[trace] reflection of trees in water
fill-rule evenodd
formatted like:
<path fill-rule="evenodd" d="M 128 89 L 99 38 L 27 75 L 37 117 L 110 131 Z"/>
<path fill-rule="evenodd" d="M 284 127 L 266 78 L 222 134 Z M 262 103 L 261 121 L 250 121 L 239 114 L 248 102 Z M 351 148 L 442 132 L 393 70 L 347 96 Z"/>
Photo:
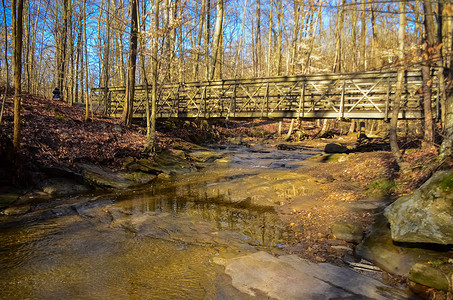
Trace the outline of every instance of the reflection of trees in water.
<path fill-rule="evenodd" d="M 292 235 L 290 228 L 281 221 L 272 207 L 253 205 L 249 199 L 239 202 L 233 202 L 227 196 L 223 195 L 211 196 L 206 192 L 206 188 L 200 185 L 181 185 L 173 188 L 155 188 L 152 190 L 134 197 L 133 206 L 132 211 L 138 211 L 142 212 L 147 211 L 171 213 L 178 213 L 202 219 L 206 221 L 214 223 L 219 230 L 225 230 L 239 232 L 249 237 L 249 243 L 254 245 L 267 246 L 279 246 L 286 243 Z"/>

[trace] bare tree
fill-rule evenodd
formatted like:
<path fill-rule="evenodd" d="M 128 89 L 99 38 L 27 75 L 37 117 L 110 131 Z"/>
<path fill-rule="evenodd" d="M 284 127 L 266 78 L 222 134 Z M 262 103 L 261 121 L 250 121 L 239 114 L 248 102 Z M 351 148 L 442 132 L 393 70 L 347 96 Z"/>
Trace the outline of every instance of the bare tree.
<path fill-rule="evenodd" d="M 130 0 L 131 18 L 130 45 L 130 50 L 129 57 L 127 79 L 126 92 L 126 96 L 124 104 L 122 119 L 123 125 L 130 126 L 132 122 L 133 112 L 133 104 L 135 89 L 135 77 L 136 65 L 137 49 L 138 37 L 137 0 Z"/>
<path fill-rule="evenodd" d="M 426 41 L 424 44 L 425 51 L 423 55 L 424 59 L 422 66 L 423 90 L 424 123 L 424 147 L 431 147 L 434 142 L 434 127 L 432 109 L 432 104 L 431 100 L 432 92 L 431 88 L 432 84 L 431 71 L 430 51 L 435 45 L 435 36 L 433 14 L 432 8 L 432 4 L 431 0 L 424 0 L 425 29 Z"/>
<path fill-rule="evenodd" d="M 406 6 L 405 2 L 400 2 L 400 11 L 399 22 L 398 39 L 399 43 L 398 48 L 398 55 L 400 64 L 398 68 L 397 80 L 396 87 L 396 91 L 393 103 L 392 115 L 390 123 L 390 128 L 389 135 L 391 150 L 393 155 L 399 164 L 402 158 L 402 157 L 397 141 L 398 115 L 399 115 L 400 105 L 401 100 L 404 81 L 405 68 L 404 63 L 404 55 L 405 43 L 404 39 L 405 35 L 406 19 Z"/>
<path fill-rule="evenodd" d="M 221 43 L 221 38 L 223 25 L 224 5 L 223 0 L 217 0 L 216 5 L 216 22 L 214 31 L 214 35 L 212 51 L 211 56 L 211 69 L 209 79 L 213 81 L 215 74 L 218 60 L 219 52 L 221 51 L 220 47 Z"/>
<path fill-rule="evenodd" d="M 86 21 L 87 17 L 86 10 L 86 4 L 87 0 L 83 0 L 83 12 L 84 16 L 83 21 L 84 33 L 84 53 L 85 61 L 84 59 L 85 67 L 84 65 L 85 73 L 85 121 L 87 121 L 90 119 L 89 116 L 90 103 L 89 98 L 89 91 L 88 62 L 89 60 L 87 46 L 88 48 L 87 33 L 87 25 Z"/>
<path fill-rule="evenodd" d="M 156 128 L 156 118 L 157 100 L 158 68 L 158 50 L 159 38 L 158 34 L 159 30 L 159 4 L 160 0 L 155 0 L 154 15 L 154 35 L 152 55 L 152 93 L 151 118 L 150 116 L 151 124 L 150 131 L 148 136 L 147 143 L 145 151 L 153 153 L 155 152 Z"/>
<path fill-rule="evenodd" d="M 3 96 L 1 109 L 0 112 L 0 123 L 1 125 L 3 115 L 5 102 L 6 102 L 9 84 L 9 72 L 8 55 L 7 57 L 8 50 L 7 46 L 8 42 L 8 34 L 6 19 L 7 21 L 6 15 L 6 11 L 5 2 L 6 1 L 2 0 L 3 12 L 4 20 L 5 40 L 5 49 L 4 53 L 5 59 L 5 65 L 6 73 L 5 88 Z"/>
<path fill-rule="evenodd" d="M 19 151 L 21 140 L 21 96 L 22 90 L 21 85 L 22 63 L 22 44 L 23 22 L 23 0 L 11 0 L 11 16 L 13 43 L 13 81 L 15 93 L 14 96 L 14 123 L 13 144 L 15 149 Z"/>

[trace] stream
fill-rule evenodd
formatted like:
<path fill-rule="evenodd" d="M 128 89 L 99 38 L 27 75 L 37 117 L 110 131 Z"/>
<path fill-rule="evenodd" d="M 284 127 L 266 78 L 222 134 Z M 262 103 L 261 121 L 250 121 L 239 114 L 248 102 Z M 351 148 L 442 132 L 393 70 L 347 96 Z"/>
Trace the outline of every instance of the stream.
<path fill-rule="evenodd" d="M 282 222 L 274 209 L 274 205 L 293 194 L 310 196 L 310 190 L 300 185 L 300 175 L 292 174 L 292 170 L 303 167 L 303 161 L 319 152 L 314 149 L 287 151 L 255 147 L 215 148 L 221 159 L 213 160 L 200 170 L 156 181 L 152 186 L 133 190 L 57 198 L 34 206 L 32 211 L 22 216 L 0 216 L 0 299 L 196 299 L 235 298 L 240 294 L 231 287 L 231 281 L 223 273 L 223 267 L 214 262 L 215 258 L 230 258 L 262 250 L 272 253 L 281 252 L 294 235 L 288 225 Z M 282 173 L 289 177 L 282 179 Z"/>

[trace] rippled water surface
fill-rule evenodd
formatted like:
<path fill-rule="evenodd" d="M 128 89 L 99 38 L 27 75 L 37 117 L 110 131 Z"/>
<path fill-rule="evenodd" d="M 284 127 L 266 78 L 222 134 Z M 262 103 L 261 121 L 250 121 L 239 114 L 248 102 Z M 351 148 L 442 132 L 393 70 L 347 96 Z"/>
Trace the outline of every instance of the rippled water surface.
<path fill-rule="evenodd" d="M 227 283 L 220 276 L 222 269 L 211 261 L 216 257 L 232 257 L 261 248 L 282 248 L 293 233 L 279 219 L 272 207 L 255 205 L 248 199 L 235 200 L 212 187 L 219 183 L 257 175 L 264 168 L 289 170 L 297 167 L 297 162 L 311 154 L 296 152 L 235 150 L 223 149 L 231 154 L 231 164 L 209 168 L 200 172 L 181 175 L 170 181 L 157 182 L 150 188 L 116 194 L 81 196 L 54 200 L 51 205 L 37 206 L 33 212 L 19 217 L 2 216 L 0 227 L 0 299 L 7 299 L 181 299 L 220 298 L 225 293 Z"/>

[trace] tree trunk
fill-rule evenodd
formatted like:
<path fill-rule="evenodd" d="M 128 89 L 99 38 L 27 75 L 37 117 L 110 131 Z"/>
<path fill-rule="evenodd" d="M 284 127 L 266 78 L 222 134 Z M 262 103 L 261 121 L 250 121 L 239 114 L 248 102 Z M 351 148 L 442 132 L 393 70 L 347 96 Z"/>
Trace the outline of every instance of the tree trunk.
<path fill-rule="evenodd" d="M 293 130 L 294 124 L 295 119 L 293 119 L 295 118 L 291 119 L 290 127 L 288 131 L 286 136 L 286 140 L 289 140 L 291 136 Z"/>
<path fill-rule="evenodd" d="M 144 53 L 146 48 L 145 42 L 143 36 L 143 32 L 146 32 L 146 18 L 143 22 L 143 26 L 139 26 L 140 29 L 138 33 L 139 37 L 140 55 L 140 62 L 143 75 L 143 78 L 145 90 L 146 111 L 147 131 L 147 137 L 149 137 L 151 130 L 150 110 L 149 99 L 149 91 L 148 93 L 149 85 L 148 80 L 145 63 L 145 57 Z M 146 13 L 145 6 L 144 10 L 144 14 L 147 14 Z M 140 17 L 138 17 L 138 20 L 140 20 Z M 146 5 L 146 2 L 143 3 Z"/>
<path fill-rule="evenodd" d="M 8 33 L 6 19 L 7 21 L 6 14 L 6 9 L 5 2 L 6 1 L 2 0 L 3 12 L 4 20 L 5 40 L 5 53 L 4 51 L 5 61 L 6 73 L 5 88 L 3 96 L 1 109 L 0 112 L 0 123 L 1 125 L 4 109 L 4 107 L 7 97 L 9 85 L 9 73 L 8 54 L 7 56 L 8 50 L 7 46 L 8 44 Z"/>
<path fill-rule="evenodd" d="M 84 58 L 85 68 L 84 66 L 85 72 L 85 121 L 89 120 L 89 113 L 90 103 L 89 92 L 88 61 L 89 60 L 88 56 L 87 43 L 88 45 L 87 38 L 87 34 L 86 13 L 86 1 L 88 0 L 83 0 L 83 12 L 84 16 L 83 20 L 84 34 L 84 54 L 85 60 Z"/>
<path fill-rule="evenodd" d="M 66 80 L 66 76 L 67 46 L 68 21 L 69 8 L 68 10 L 68 0 L 63 0 L 63 22 L 61 34 L 60 39 L 60 63 L 58 71 L 58 86 L 61 92 L 60 101 L 66 101 L 67 91 Z"/>
<path fill-rule="evenodd" d="M 341 0 L 341 3 L 339 7 L 340 10 L 339 15 L 337 30 L 336 35 L 335 57 L 334 61 L 333 70 L 334 73 L 339 73 L 342 71 L 341 64 L 341 57 L 342 55 L 341 50 L 341 46 L 342 32 L 344 25 L 344 8 L 346 1 L 347 0 Z"/>
<path fill-rule="evenodd" d="M 132 124 L 133 110 L 133 104 L 135 89 L 135 74 L 136 68 L 137 46 L 137 34 L 138 30 L 137 7 L 137 0 L 131 0 L 130 4 L 131 8 L 131 20 L 130 43 L 130 49 L 129 58 L 127 79 L 126 92 L 126 96 L 123 110 L 122 121 L 124 125 L 129 126 Z"/>
<path fill-rule="evenodd" d="M 366 36 L 367 32 L 366 19 L 366 0 L 361 0 L 361 22 L 360 51 L 360 70 L 362 71 L 366 70 L 366 59 L 365 55 L 366 51 Z"/>
<path fill-rule="evenodd" d="M 445 121 L 444 138 L 440 150 L 440 155 L 439 157 L 441 161 L 447 159 L 453 159 L 453 102 L 453 89 L 450 88 L 449 93 L 447 97 L 445 109 L 446 112 Z"/>
<path fill-rule="evenodd" d="M 277 10 L 278 27 L 277 56 L 277 76 L 281 75 L 282 55 L 282 48 L 283 28 L 284 8 L 285 4 L 284 1 L 286 0 L 279 0 L 280 4 Z"/>
<path fill-rule="evenodd" d="M 270 10 L 269 25 L 268 40 L 268 44 L 267 63 L 267 76 L 270 76 L 271 72 L 272 59 L 271 59 L 272 39 L 273 19 L 273 4 L 274 0 L 270 0 Z"/>
<path fill-rule="evenodd" d="M 158 69 L 158 42 L 159 22 L 159 0 L 155 0 L 154 23 L 154 36 L 152 56 L 152 94 L 151 117 L 150 116 L 151 124 L 150 133 L 148 136 L 147 145 L 145 151 L 155 152 L 156 128 L 156 115 L 157 99 Z"/>
<path fill-rule="evenodd" d="M 211 13 L 210 15 L 211 8 L 211 4 L 210 0 L 206 0 L 206 20 L 205 41 L 205 58 L 206 76 L 206 80 L 210 80 L 210 58 L 209 49 L 211 30 Z"/>
<path fill-rule="evenodd" d="M 110 57 L 110 0 L 107 0 L 107 10 L 104 15 L 105 15 L 105 23 L 106 35 L 104 43 L 104 52 L 102 64 L 103 68 L 103 81 L 102 85 L 104 89 L 104 93 L 103 97 L 105 104 L 106 110 L 109 105 L 109 95 L 108 97 L 109 91 L 109 80 L 110 76 L 109 71 Z"/>
<path fill-rule="evenodd" d="M 239 62 L 239 59 L 241 55 L 242 46 L 243 42 L 243 38 L 245 25 L 245 19 L 247 10 L 247 6 L 248 0 L 245 0 L 243 11 L 242 21 L 241 26 L 241 32 L 240 36 L 239 41 L 237 52 L 235 59 L 234 72 L 234 78 L 237 78 Z"/>
<path fill-rule="evenodd" d="M 217 0 L 216 9 L 216 21 L 214 35 L 213 46 L 211 56 L 211 70 L 209 78 L 209 80 L 213 80 L 214 78 L 216 67 L 217 61 L 219 54 L 220 48 L 221 42 L 220 44 L 221 39 L 223 24 L 223 12 L 224 14 L 223 0 Z"/>
<path fill-rule="evenodd" d="M 14 94 L 14 123 L 13 144 L 15 149 L 19 151 L 21 140 L 21 82 L 22 60 L 22 44 L 23 22 L 23 0 L 11 0 L 11 16 L 13 43 L 13 81 L 15 93 Z"/>
<path fill-rule="evenodd" d="M 295 74 L 296 60 L 297 46 L 300 28 L 300 5 L 299 3 L 295 1 L 294 4 L 294 25 L 293 30 L 292 45 L 290 61 L 290 74 L 293 75 Z"/>
<path fill-rule="evenodd" d="M 400 65 L 398 68 L 396 88 L 392 112 L 392 116 L 390 122 L 389 138 L 390 142 L 391 151 L 396 160 L 399 165 L 402 160 L 402 156 L 397 142 L 397 138 L 398 118 L 402 93 L 404 86 L 404 77 L 405 73 L 404 66 L 404 59 L 405 41 L 404 43 L 406 20 L 406 13 L 405 2 L 400 2 L 399 7 L 400 5 L 399 27 L 398 36 L 398 54 Z"/>
<path fill-rule="evenodd" d="M 256 73 L 258 77 L 261 75 L 261 24 L 261 5 L 260 0 L 256 0 L 256 48 L 255 46 L 256 54 Z"/>
<path fill-rule="evenodd" d="M 424 147 L 428 148 L 433 146 L 434 142 L 434 129 L 431 98 L 432 94 L 431 85 L 432 87 L 432 80 L 430 72 L 431 67 L 430 56 L 430 52 L 433 48 L 435 44 L 435 34 L 433 17 L 432 4 L 431 0 L 424 0 L 425 30 L 426 37 L 427 41 L 425 44 L 426 50 L 423 56 L 425 60 L 422 66 L 423 94 L 424 120 L 425 121 L 424 128 Z"/>
<path fill-rule="evenodd" d="M 201 79 L 198 74 L 199 70 L 200 59 L 201 45 L 205 17 L 206 11 L 205 13 L 206 7 L 206 0 L 202 0 L 201 9 L 200 22 L 196 45 L 195 56 L 193 70 L 193 77 L 196 81 Z"/>
<path fill-rule="evenodd" d="M 328 132 L 330 125 L 329 121 L 328 119 L 324 119 L 323 121 L 323 125 L 321 129 L 317 135 L 318 138 L 320 138 L 324 136 L 326 136 L 324 135 Z"/>

